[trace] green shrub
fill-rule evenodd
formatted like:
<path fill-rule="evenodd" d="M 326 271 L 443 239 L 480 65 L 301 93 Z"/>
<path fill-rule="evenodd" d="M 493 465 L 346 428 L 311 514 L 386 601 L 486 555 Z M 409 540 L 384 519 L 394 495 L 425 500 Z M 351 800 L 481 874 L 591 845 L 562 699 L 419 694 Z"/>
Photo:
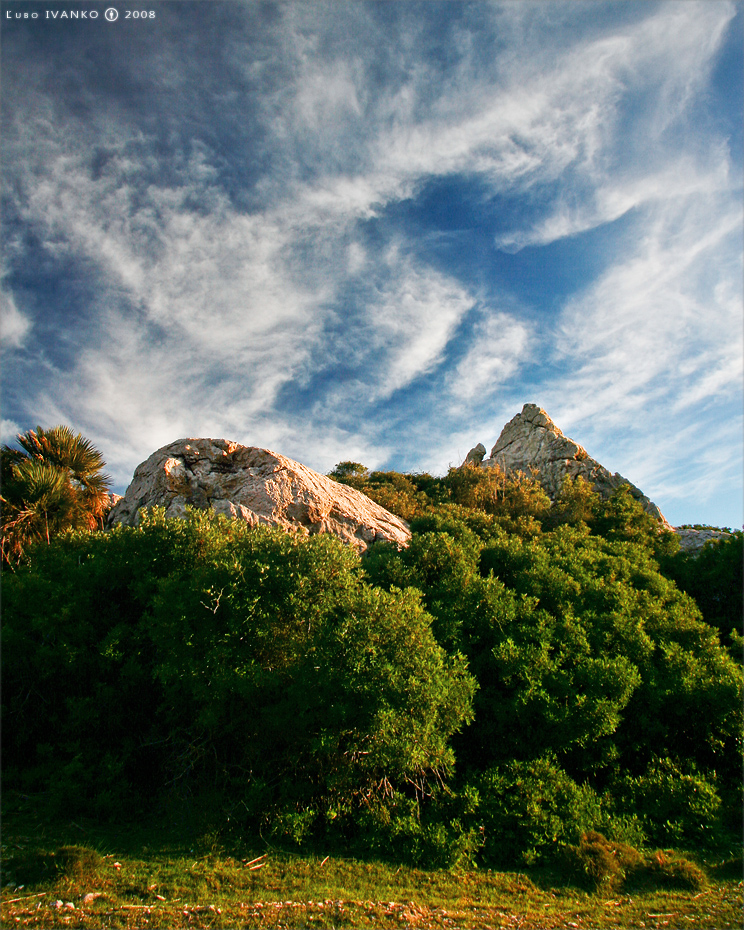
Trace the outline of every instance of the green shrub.
<path fill-rule="evenodd" d="M 300 840 L 335 812 L 363 804 L 389 784 L 413 784 L 423 791 L 428 779 L 446 779 L 454 764 L 450 737 L 471 719 L 474 683 L 461 656 L 448 656 L 436 642 L 418 592 L 375 589 L 361 578 L 358 555 L 329 534 L 306 538 L 194 512 L 184 521 L 166 521 L 161 512 L 144 516 L 140 527 L 106 534 L 80 534 L 55 541 L 34 565 L 18 571 L 8 584 L 4 636 L 4 739 L 11 768 L 35 771 L 56 809 L 84 808 L 103 817 L 132 812 L 144 798 L 175 794 L 185 802 L 220 795 L 225 817 L 241 814 L 257 827 L 273 817 L 289 837 Z"/>
<path fill-rule="evenodd" d="M 514 762 L 489 769 L 473 781 L 480 798 L 478 817 L 484 829 L 484 854 L 487 861 L 497 866 L 518 861 L 528 864 L 555 857 L 563 846 L 576 841 L 585 832 L 601 822 L 603 817 L 600 799 L 591 787 L 578 785 L 551 759 L 535 759 L 528 762 Z"/>
<path fill-rule="evenodd" d="M 598 493 L 592 484 L 580 476 L 572 480 L 566 475 L 558 498 L 554 501 L 545 519 L 544 524 L 549 530 L 564 524 L 576 525 L 582 523 L 591 525 L 601 506 L 601 501 Z"/>
<path fill-rule="evenodd" d="M 729 538 L 708 542 L 699 553 L 680 553 L 673 558 L 666 560 L 663 566 L 664 572 L 677 583 L 680 589 L 691 595 L 700 608 L 705 621 L 719 630 L 723 641 L 731 645 L 733 654 L 740 662 L 742 653 L 739 635 L 744 611 L 744 533 L 738 531 Z"/>
<path fill-rule="evenodd" d="M 483 845 L 483 832 L 477 824 L 478 792 L 468 785 L 459 794 L 434 785 L 427 797 L 405 795 L 401 792 L 394 792 L 386 797 L 377 799 L 359 814 L 359 833 L 366 847 L 377 855 L 397 861 L 404 861 L 419 867 L 432 868 L 472 867 Z"/>
<path fill-rule="evenodd" d="M 453 502 L 469 509 L 478 510 L 505 520 L 507 526 L 516 528 L 521 518 L 531 518 L 537 522 L 535 529 L 539 532 L 539 521 L 547 515 L 550 509 L 550 499 L 538 481 L 521 473 L 505 474 L 498 466 L 483 468 L 470 463 L 457 468 L 450 468 L 442 483 L 446 487 Z"/>
<path fill-rule="evenodd" d="M 627 776 L 618 778 L 613 786 L 613 792 L 619 807 L 636 813 L 641 819 L 650 838 L 656 842 L 672 842 L 712 840 L 716 832 L 721 806 L 721 801 L 714 782 L 691 767 L 688 771 L 681 770 L 679 764 L 668 758 L 654 760 L 645 773 L 639 776 Z"/>
<path fill-rule="evenodd" d="M 623 484 L 610 497 L 599 501 L 590 520 L 592 532 L 609 540 L 625 541 L 640 545 L 656 559 L 667 559 L 679 551 L 679 539 L 672 531 L 662 530 L 657 518 L 646 512 L 639 499 L 635 497 L 629 485 Z"/>
<path fill-rule="evenodd" d="M 661 575 L 648 549 L 634 542 L 596 538 L 584 527 L 564 526 L 529 543 L 516 537 L 490 542 L 480 552 L 480 572 L 494 577 L 522 598 L 536 598 L 538 610 L 521 607 L 519 623 L 506 626 L 496 620 L 489 642 L 499 663 L 491 678 L 510 681 L 514 712 L 498 716 L 510 722 L 516 714 L 523 743 L 526 727 L 530 727 L 530 752 L 539 753 L 538 739 L 551 750 L 572 755 L 563 759 L 573 773 L 591 775 L 624 757 L 637 775 L 655 754 L 675 757 L 724 774 L 729 780 L 739 779 L 742 685 L 742 672 L 721 646 L 714 630 L 702 621 L 695 603 Z M 506 696 L 503 689 L 493 688 L 500 704 Z"/>
<path fill-rule="evenodd" d="M 691 599 L 660 573 L 650 526 L 627 495 L 606 507 L 580 486 L 566 490 L 564 513 L 537 518 L 532 485 L 524 481 L 510 488 L 523 502 L 504 505 L 505 485 L 486 511 L 452 502 L 452 494 L 483 490 L 481 473 L 450 480 L 390 472 L 349 477 L 402 498 L 415 514 L 408 549 L 378 543 L 364 561 L 330 535 L 302 537 L 195 512 L 184 520 L 166 520 L 162 511 L 144 514 L 139 528 L 67 534 L 36 550 L 32 561 L 3 578 L 3 741 L 5 785 L 42 793 L 54 813 L 86 812 L 102 818 L 133 817 L 150 803 L 203 829 L 256 830 L 285 844 L 335 843 L 419 863 L 450 865 L 483 857 L 505 867 L 548 858 L 595 830 L 616 847 L 680 841 L 711 842 L 729 825 L 740 796 L 742 673 Z M 597 877 L 603 875 L 601 842 L 595 854 Z"/>

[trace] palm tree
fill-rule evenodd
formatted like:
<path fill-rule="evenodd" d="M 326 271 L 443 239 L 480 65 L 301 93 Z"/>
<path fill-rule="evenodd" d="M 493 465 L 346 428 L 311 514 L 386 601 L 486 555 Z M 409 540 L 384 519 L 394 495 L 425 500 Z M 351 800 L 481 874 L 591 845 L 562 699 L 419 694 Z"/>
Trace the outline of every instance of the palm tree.
<path fill-rule="evenodd" d="M 48 430 L 38 427 L 18 436 L 19 449 L 2 446 L 2 562 L 9 564 L 19 561 L 29 544 L 39 541 L 50 542 L 52 537 L 67 528 L 94 528 L 103 526 L 103 520 L 110 503 L 109 490 L 110 478 L 101 472 L 105 464 L 100 452 L 80 434 L 75 435 L 69 427 L 58 426 Z"/>

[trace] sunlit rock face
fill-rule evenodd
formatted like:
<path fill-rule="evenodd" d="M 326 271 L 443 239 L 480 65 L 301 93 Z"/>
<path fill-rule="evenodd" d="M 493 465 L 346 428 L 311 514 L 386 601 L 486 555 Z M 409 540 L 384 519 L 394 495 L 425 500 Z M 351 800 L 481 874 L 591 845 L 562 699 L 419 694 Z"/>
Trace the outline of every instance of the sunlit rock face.
<path fill-rule="evenodd" d="M 183 517 L 187 506 L 206 509 L 256 525 L 276 526 L 306 535 L 323 532 L 334 534 L 363 554 L 374 541 L 385 540 L 404 547 L 410 540 L 410 531 L 404 522 L 355 489 L 338 483 L 290 459 L 265 449 L 245 446 L 222 439 L 180 439 L 158 450 L 137 468 L 125 496 L 112 508 L 107 525 L 137 525 L 143 508 L 164 507 L 167 517 Z"/>
<path fill-rule="evenodd" d="M 525 404 L 521 412 L 506 424 L 487 459 L 484 447 L 480 444 L 470 451 L 465 461 L 487 468 L 499 466 L 506 474 L 520 472 L 528 476 L 535 475 L 552 500 L 558 496 L 566 476 L 573 478 L 579 476 L 592 483 L 600 495 L 608 498 L 620 485 L 627 485 L 632 495 L 641 502 L 645 510 L 665 525 L 669 526 L 658 507 L 634 485 L 620 474 L 612 473 L 590 456 L 582 446 L 564 435 L 544 410 L 534 404 Z"/>
<path fill-rule="evenodd" d="M 724 541 L 732 538 L 733 534 L 725 530 L 710 528 L 697 528 L 684 526 L 675 528 L 675 532 L 678 536 L 680 540 L 680 548 L 682 552 L 689 553 L 696 555 L 704 548 L 707 543 L 711 542 L 715 543 L 722 540 Z"/>

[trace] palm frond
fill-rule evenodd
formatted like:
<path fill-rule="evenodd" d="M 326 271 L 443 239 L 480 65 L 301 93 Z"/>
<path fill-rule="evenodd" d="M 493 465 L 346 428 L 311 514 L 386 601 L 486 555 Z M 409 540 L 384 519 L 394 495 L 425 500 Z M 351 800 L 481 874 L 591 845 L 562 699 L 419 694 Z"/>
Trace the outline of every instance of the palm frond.
<path fill-rule="evenodd" d="M 64 494 L 68 481 L 67 475 L 53 464 L 35 459 L 26 458 L 13 467 L 13 478 L 22 489 L 24 500 L 33 502 L 45 498 L 51 500 Z"/>
<path fill-rule="evenodd" d="M 90 441 L 63 424 L 47 430 L 39 426 L 17 436 L 23 451 L 6 446 L 2 450 L 2 557 L 5 562 L 12 556 L 19 560 L 26 546 L 41 539 L 49 539 L 65 528 L 94 528 L 102 524 L 102 519 L 110 503 L 110 477 L 101 471 L 105 464 L 103 457 Z"/>

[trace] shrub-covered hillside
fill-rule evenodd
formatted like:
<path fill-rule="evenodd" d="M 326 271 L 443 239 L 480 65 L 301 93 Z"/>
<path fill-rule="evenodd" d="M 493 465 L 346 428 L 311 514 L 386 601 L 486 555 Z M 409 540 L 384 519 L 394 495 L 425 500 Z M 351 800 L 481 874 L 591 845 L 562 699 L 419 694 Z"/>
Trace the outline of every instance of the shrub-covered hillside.
<path fill-rule="evenodd" d="M 3 735 L 5 786 L 32 793 L 51 809 L 109 817 L 169 816 L 284 842 L 340 848 L 434 865 L 466 861 L 508 866 L 549 859 L 593 832 L 630 845 L 712 843 L 739 829 L 742 677 L 739 633 L 727 626 L 735 615 L 734 566 L 741 558 L 742 534 L 707 550 L 699 564 L 676 554 L 676 542 L 624 491 L 602 502 L 585 483 L 568 484 L 553 504 L 534 481 L 467 467 L 443 477 L 374 473 L 347 461 L 332 472 L 410 522 L 414 538 L 406 550 L 378 543 L 363 560 L 332 536 L 299 537 L 193 511 L 186 521 L 169 521 L 154 511 L 136 529 L 76 530 L 35 546 L 3 580 Z M 716 578 L 716 598 L 706 600 L 704 577 Z"/>

